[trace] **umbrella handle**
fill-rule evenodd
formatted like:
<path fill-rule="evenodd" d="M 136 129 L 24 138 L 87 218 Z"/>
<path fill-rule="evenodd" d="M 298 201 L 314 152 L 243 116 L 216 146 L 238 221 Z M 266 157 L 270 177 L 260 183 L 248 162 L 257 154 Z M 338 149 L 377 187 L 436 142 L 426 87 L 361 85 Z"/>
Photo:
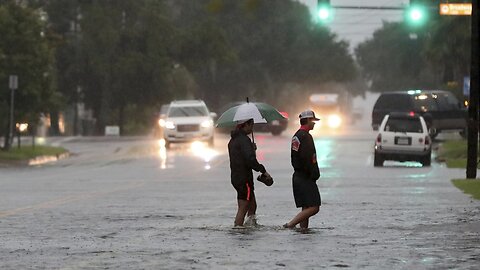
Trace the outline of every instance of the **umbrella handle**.
<path fill-rule="evenodd" d="M 253 128 L 252 131 L 252 143 L 255 151 L 256 151 L 256 147 L 254 137 Z"/>

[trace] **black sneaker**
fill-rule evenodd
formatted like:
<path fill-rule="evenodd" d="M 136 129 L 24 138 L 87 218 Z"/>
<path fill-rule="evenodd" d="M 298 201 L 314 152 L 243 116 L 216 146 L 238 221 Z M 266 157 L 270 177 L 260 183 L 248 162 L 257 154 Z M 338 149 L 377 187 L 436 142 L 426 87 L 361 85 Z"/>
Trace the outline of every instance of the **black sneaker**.
<path fill-rule="evenodd" d="M 263 183 L 267 186 L 271 186 L 274 182 L 272 177 L 267 177 L 266 175 L 262 174 L 260 174 L 257 178 L 257 180 Z"/>

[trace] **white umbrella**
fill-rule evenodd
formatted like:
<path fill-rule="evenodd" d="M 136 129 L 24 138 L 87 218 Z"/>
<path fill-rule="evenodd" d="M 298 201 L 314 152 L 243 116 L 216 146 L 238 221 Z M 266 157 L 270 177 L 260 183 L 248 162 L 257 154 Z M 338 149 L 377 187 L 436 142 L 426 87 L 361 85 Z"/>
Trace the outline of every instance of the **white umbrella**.
<path fill-rule="evenodd" d="M 252 119 L 254 120 L 254 123 L 267 123 L 267 121 L 261 114 L 258 108 L 252 103 L 246 103 L 239 105 L 236 109 L 233 119 L 234 122 Z"/>

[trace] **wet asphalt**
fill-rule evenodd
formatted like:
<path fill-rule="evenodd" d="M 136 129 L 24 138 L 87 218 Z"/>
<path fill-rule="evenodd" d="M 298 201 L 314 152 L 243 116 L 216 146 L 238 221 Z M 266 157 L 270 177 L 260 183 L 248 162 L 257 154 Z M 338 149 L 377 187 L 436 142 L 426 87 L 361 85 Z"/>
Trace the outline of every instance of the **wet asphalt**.
<path fill-rule="evenodd" d="M 320 135 L 315 138 L 321 173 L 318 183 L 322 198 L 321 210 L 310 222 L 311 230 L 304 232 L 280 228 L 296 214 L 291 187 L 291 169 L 289 157 L 289 132 L 277 137 L 266 134 L 256 134 L 257 156 L 274 178 L 274 186 L 268 187 L 256 182 L 258 226 L 241 230 L 232 229 L 236 206 L 236 195 L 229 182 L 229 165 L 226 151 L 227 135 L 217 135 L 214 150 L 202 145 L 174 145 L 170 151 L 163 148 L 158 140 L 145 137 L 122 139 L 88 138 L 59 139 L 57 143 L 71 150 L 71 156 L 58 162 L 28 167 L 0 167 L 0 269 L 324 269 L 480 269 L 480 204 L 454 187 L 449 180 L 465 177 L 465 169 L 450 169 L 434 161 L 431 167 L 422 168 L 418 163 L 386 162 L 383 168 L 373 168 L 373 132 L 351 133 L 347 135 Z"/>

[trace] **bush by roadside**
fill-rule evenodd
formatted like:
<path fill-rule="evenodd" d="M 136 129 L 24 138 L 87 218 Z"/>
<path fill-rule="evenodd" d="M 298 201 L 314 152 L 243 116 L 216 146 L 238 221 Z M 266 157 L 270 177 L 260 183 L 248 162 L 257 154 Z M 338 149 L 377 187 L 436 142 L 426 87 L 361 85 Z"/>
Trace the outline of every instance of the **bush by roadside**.
<path fill-rule="evenodd" d="M 14 146 L 8 151 L 0 151 L 0 162 L 5 161 L 3 162 L 15 161 L 28 160 L 36 158 L 42 156 L 59 156 L 68 153 L 68 151 L 61 147 L 55 147 L 51 146 L 39 145 L 32 147 L 31 145 L 22 146 L 18 148 Z"/>

